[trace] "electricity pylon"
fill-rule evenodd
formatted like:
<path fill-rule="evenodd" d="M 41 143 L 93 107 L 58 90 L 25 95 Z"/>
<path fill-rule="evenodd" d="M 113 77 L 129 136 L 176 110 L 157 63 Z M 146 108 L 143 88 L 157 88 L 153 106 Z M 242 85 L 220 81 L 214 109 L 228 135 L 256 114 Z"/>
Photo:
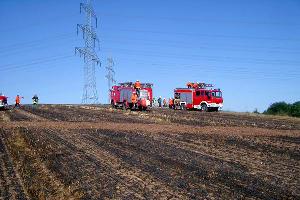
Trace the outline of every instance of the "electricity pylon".
<path fill-rule="evenodd" d="M 95 29 L 92 25 L 92 19 L 95 19 L 97 29 L 97 18 L 92 5 L 92 0 L 86 0 L 86 3 L 80 3 L 80 13 L 85 12 L 85 24 L 77 24 L 77 36 L 80 28 L 83 34 L 83 38 L 85 42 L 85 47 L 75 47 L 75 54 L 79 53 L 80 57 L 84 57 L 84 81 L 82 101 L 83 104 L 93 104 L 98 103 L 98 96 L 96 83 L 95 66 L 101 64 L 99 59 L 95 51 L 96 41 L 99 46 L 99 40 L 96 33 Z"/>
<path fill-rule="evenodd" d="M 115 72 L 113 68 L 114 66 L 114 62 L 112 58 L 108 58 L 107 61 L 108 59 L 108 65 L 106 67 L 107 73 L 105 77 L 107 78 L 108 84 L 108 102 L 109 104 L 111 100 L 110 97 L 110 92 L 112 85 L 116 83 L 116 81 L 114 77 L 115 76 Z"/>

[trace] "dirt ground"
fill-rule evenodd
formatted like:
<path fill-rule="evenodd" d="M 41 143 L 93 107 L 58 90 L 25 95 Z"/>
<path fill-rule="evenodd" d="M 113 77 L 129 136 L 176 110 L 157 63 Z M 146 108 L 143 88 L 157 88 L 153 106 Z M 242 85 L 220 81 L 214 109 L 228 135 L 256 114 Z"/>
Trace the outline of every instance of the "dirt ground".
<path fill-rule="evenodd" d="M 136 112 L 112 109 L 104 106 L 45 105 L 40 105 L 37 109 L 27 105 L 20 109 L 13 109 L 0 112 L 0 199 L 188 199 L 300 199 L 300 119 L 294 118 L 223 112 L 215 113 L 206 113 L 194 111 L 175 111 L 167 109 L 156 109 L 146 112 Z"/>

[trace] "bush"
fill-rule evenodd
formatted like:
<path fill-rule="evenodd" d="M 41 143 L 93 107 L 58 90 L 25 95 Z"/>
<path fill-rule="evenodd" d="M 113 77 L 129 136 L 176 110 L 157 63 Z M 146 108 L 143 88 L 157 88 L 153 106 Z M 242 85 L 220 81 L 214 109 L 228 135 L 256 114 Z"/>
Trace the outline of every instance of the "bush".
<path fill-rule="evenodd" d="M 292 104 L 288 104 L 285 102 L 277 102 L 270 105 L 268 109 L 264 112 L 264 114 L 277 115 L 286 115 L 296 117 L 300 117 L 300 101 L 299 101 Z"/>
<path fill-rule="evenodd" d="M 284 102 L 278 102 L 271 104 L 271 105 L 265 112 L 266 114 L 279 115 L 288 115 L 290 112 L 290 108 L 291 108 L 290 104 L 288 104 Z"/>
<path fill-rule="evenodd" d="M 296 117 L 300 117 L 300 101 L 296 102 L 295 103 L 291 105 L 290 115 Z"/>
<path fill-rule="evenodd" d="M 256 109 L 252 112 L 255 114 L 260 114 L 257 108 L 254 108 Z"/>

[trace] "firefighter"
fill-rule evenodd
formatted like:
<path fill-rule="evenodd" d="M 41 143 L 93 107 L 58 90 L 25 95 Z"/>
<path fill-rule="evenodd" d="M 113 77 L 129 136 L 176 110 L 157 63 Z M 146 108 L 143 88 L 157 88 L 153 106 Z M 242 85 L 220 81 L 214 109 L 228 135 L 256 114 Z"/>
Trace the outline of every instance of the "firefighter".
<path fill-rule="evenodd" d="M 19 97 L 21 96 L 17 95 L 15 101 L 15 107 L 20 107 L 20 98 L 25 98 L 23 97 Z"/>
<path fill-rule="evenodd" d="M 198 88 L 199 86 L 198 82 L 196 82 L 193 84 L 193 88 Z"/>
<path fill-rule="evenodd" d="M 37 105 L 39 100 L 39 99 L 37 95 L 34 95 L 32 98 L 33 105 Z"/>
<path fill-rule="evenodd" d="M 190 82 L 189 82 L 186 84 L 188 88 L 192 88 L 192 85 L 194 85 Z"/>
<path fill-rule="evenodd" d="M 160 96 L 157 101 L 158 101 L 158 104 L 161 109 L 162 106 L 162 100 L 161 96 Z"/>
<path fill-rule="evenodd" d="M 167 102 L 165 97 L 163 100 L 163 107 L 167 107 Z"/>
<path fill-rule="evenodd" d="M 174 105 L 174 99 L 173 98 L 169 98 L 169 108 L 172 109 L 173 109 Z"/>
<path fill-rule="evenodd" d="M 137 96 L 136 92 L 133 92 L 131 96 L 132 108 L 136 109 L 137 107 Z"/>
<path fill-rule="evenodd" d="M 140 95 L 141 84 L 139 80 L 137 80 L 134 85 L 134 87 L 136 91 L 137 96 L 139 97 Z"/>
<path fill-rule="evenodd" d="M 154 96 L 152 100 L 152 105 L 155 106 L 155 105 L 156 100 Z"/>

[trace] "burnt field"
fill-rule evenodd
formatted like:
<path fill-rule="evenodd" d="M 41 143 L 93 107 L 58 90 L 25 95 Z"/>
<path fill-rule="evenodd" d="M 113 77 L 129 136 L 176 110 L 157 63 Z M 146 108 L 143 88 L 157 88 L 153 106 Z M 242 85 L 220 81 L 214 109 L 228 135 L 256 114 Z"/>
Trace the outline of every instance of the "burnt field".
<path fill-rule="evenodd" d="M 60 105 L 42 105 L 37 108 L 26 106 L 21 109 L 9 110 L 0 112 L 0 199 L 300 199 L 300 120 L 295 118 L 262 116 L 258 115 L 233 113 L 205 113 L 193 111 L 153 110 L 149 112 L 135 112 L 111 109 L 107 107 Z"/>

